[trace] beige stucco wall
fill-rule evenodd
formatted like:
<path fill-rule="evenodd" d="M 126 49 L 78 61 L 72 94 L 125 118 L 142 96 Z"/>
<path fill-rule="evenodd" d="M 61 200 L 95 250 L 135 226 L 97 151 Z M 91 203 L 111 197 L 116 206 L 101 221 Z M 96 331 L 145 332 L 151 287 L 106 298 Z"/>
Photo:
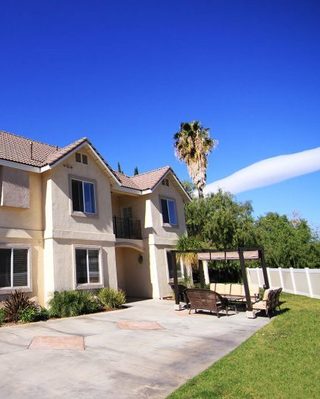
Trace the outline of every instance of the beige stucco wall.
<path fill-rule="evenodd" d="M 27 290 L 30 296 L 37 296 L 41 302 L 43 295 L 42 283 L 43 263 L 43 239 L 42 231 L 43 227 L 42 208 L 42 192 L 41 175 L 29 172 L 30 199 L 29 208 L 21 208 L 4 206 L 0 206 L 0 246 L 16 247 L 17 246 L 29 248 L 31 256 L 30 255 L 31 291 Z M 9 291 L 5 289 L 0 289 L 0 301 L 3 293 L 8 293 Z"/>
<path fill-rule="evenodd" d="M 45 253 L 48 254 L 48 263 L 45 262 L 45 291 L 44 302 L 47 303 L 54 291 L 81 289 L 95 289 L 103 287 L 111 287 L 117 289 L 117 283 L 115 263 L 115 253 L 114 244 L 109 242 L 100 242 L 88 240 L 49 239 L 45 240 Z M 102 279 L 100 284 L 82 285 L 77 287 L 76 279 L 75 248 L 98 249 L 100 253 L 100 268 Z"/>
<path fill-rule="evenodd" d="M 122 217 L 122 208 L 127 207 L 132 207 L 133 217 L 141 220 L 142 232 L 142 236 L 144 240 L 144 254 L 148 262 L 148 275 L 151 281 L 150 289 L 152 297 L 157 298 L 162 298 L 172 294 L 172 291 L 168 283 L 169 281 L 166 251 L 169 249 L 174 249 L 180 235 L 186 233 L 184 210 L 184 197 L 173 177 L 169 174 L 169 187 L 160 183 L 152 194 L 135 197 L 123 194 L 112 194 L 113 215 Z M 129 283 L 129 292 L 134 292 L 136 296 L 142 296 L 143 287 L 136 283 L 137 277 L 133 274 L 134 268 L 125 267 L 127 253 L 119 248 L 117 250 L 117 262 L 119 286 L 124 286 Z M 161 198 L 175 199 L 176 205 L 178 222 L 178 226 L 164 226 L 162 219 L 161 204 Z M 139 281 L 143 281 L 143 275 Z M 146 275 L 144 279 L 147 284 Z"/>
<path fill-rule="evenodd" d="M 109 178 L 87 151 L 88 159 L 88 165 L 76 162 L 74 153 L 61 164 L 52 170 L 45 173 L 43 177 L 43 185 L 45 206 L 44 211 L 44 240 L 45 244 L 44 257 L 45 263 L 44 271 L 45 303 L 55 290 L 69 290 L 79 288 L 98 288 L 104 286 L 117 287 L 116 265 L 114 244 L 115 240 L 113 232 L 111 198 Z M 103 279 L 101 285 L 94 285 L 77 287 L 75 271 L 75 247 L 100 249 L 100 265 Z M 71 189 L 70 185 L 71 177 L 90 181 L 94 181 L 97 211 L 97 215 L 82 215 L 72 212 Z"/>
<path fill-rule="evenodd" d="M 119 288 L 125 291 L 127 296 L 136 297 L 143 297 L 148 298 L 152 297 L 152 288 L 150 276 L 148 253 L 143 253 L 143 258 L 142 263 L 139 263 L 139 256 L 142 253 L 130 248 L 116 248 L 116 257 L 118 277 L 118 282 Z"/>
<path fill-rule="evenodd" d="M 180 190 L 178 190 L 177 186 L 173 179 L 169 174 L 169 187 L 159 184 L 155 191 L 146 199 L 151 201 L 152 227 L 155 234 L 159 237 L 164 238 L 171 239 L 176 241 L 179 235 L 184 234 L 186 230 L 185 225 L 184 207 L 183 198 Z M 177 214 L 178 222 L 177 226 L 163 226 L 161 207 L 161 198 L 165 198 L 174 199 L 176 203 Z"/>
<path fill-rule="evenodd" d="M 152 220 L 151 224 L 152 228 L 148 227 L 149 236 L 150 260 L 151 258 L 150 268 L 153 270 L 152 275 L 157 282 L 158 286 L 158 290 L 154 290 L 154 297 L 162 298 L 171 295 L 172 291 L 169 285 L 169 278 L 166 251 L 175 248 L 179 236 L 185 234 L 186 230 L 183 197 L 181 192 L 178 188 L 173 178 L 169 174 L 169 187 L 160 184 L 147 200 L 146 211 L 146 226 L 150 226 L 150 219 Z M 175 199 L 176 205 L 178 222 L 178 226 L 166 226 L 163 224 L 161 208 L 161 198 Z"/>
<path fill-rule="evenodd" d="M 45 174 L 44 177 L 44 184 L 46 188 L 46 215 L 45 236 L 49 236 L 53 232 L 57 236 L 70 232 L 84 234 L 90 233 L 97 234 L 108 234 L 113 235 L 111 198 L 109 178 L 103 170 L 96 163 L 89 153 L 87 153 L 89 163 L 86 165 L 75 161 L 75 155 L 73 154 L 64 162 Z M 71 177 L 95 182 L 97 215 L 87 215 L 81 215 L 72 212 L 71 189 L 70 185 Z M 114 239 L 111 235 L 108 239 Z"/>

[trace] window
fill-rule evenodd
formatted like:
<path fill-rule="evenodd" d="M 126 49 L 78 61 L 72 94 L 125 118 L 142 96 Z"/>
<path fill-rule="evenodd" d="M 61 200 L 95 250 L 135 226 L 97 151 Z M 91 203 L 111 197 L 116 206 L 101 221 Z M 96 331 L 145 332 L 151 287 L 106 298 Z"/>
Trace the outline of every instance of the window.
<path fill-rule="evenodd" d="M 8 248 L 0 248 L 0 288 L 28 287 L 28 249 Z"/>
<path fill-rule="evenodd" d="M 165 178 L 167 179 L 163 179 L 162 181 L 162 185 L 169 186 L 169 179 Z"/>
<path fill-rule="evenodd" d="M 99 250 L 95 249 L 75 249 L 76 257 L 76 277 L 77 285 L 86 284 L 96 284 L 101 282 L 100 279 L 99 254 Z"/>
<path fill-rule="evenodd" d="M 164 224 L 177 225 L 177 221 L 176 204 L 174 200 L 168 199 L 161 199 L 161 203 L 163 222 Z"/>
<path fill-rule="evenodd" d="M 87 155 L 83 154 L 77 152 L 76 154 L 75 152 L 75 156 L 76 162 L 82 163 L 87 165 L 88 163 L 88 159 Z"/>
<path fill-rule="evenodd" d="M 167 251 L 166 253 L 167 257 L 168 275 L 170 280 L 172 280 L 174 277 L 173 263 L 172 260 L 171 253 Z M 178 278 L 183 278 L 183 272 L 181 263 L 177 262 L 177 274 Z"/>
<path fill-rule="evenodd" d="M 83 154 L 82 155 L 82 163 L 84 164 L 88 164 L 88 159 L 87 155 Z"/>
<path fill-rule="evenodd" d="M 95 188 L 94 183 L 78 180 L 72 179 L 72 199 L 73 211 L 77 211 L 86 213 L 91 214 L 96 214 L 95 192 Z"/>

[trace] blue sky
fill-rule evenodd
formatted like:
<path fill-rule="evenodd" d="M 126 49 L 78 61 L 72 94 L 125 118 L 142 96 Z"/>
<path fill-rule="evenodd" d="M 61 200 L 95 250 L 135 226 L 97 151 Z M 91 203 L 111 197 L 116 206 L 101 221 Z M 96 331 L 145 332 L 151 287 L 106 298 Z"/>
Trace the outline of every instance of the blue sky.
<path fill-rule="evenodd" d="M 182 121 L 200 120 L 219 141 L 219 146 L 209 158 L 208 182 L 223 178 L 253 163 L 271 157 L 310 149 L 320 146 L 320 26 L 320 1 L 286 1 L 230 0 L 136 1 L 13 1 L 1 1 L 0 47 L 1 51 L 0 78 L 0 128 L 32 138 L 62 146 L 82 136 L 87 136 L 112 166 L 116 167 L 118 160 L 126 173 L 132 174 L 135 165 L 142 171 L 170 164 L 182 180 L 188 177 L 186 167 L 174 158 L 172 137 Z M 290 214 L 294 209 L 316 226 L 320 226 L 319 200 L 320 194 L 319 171 L 271 186 L 241 193 L 237 197 L 241 200 L 252 199 L 257 216 L 270 210 Z"/>

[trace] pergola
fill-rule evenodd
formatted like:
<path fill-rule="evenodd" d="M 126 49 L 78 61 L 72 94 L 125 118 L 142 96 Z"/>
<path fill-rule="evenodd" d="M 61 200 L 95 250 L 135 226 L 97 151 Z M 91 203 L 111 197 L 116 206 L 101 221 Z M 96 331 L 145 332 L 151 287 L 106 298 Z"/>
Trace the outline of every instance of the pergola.
<path fill-rule="evenodd" d="M 227 260 L 240 261 L 241 270 L 246 299 L 247 310 L 252 312 L 252 306 L 247 275 L 245 261 L 257 260 L 260 261 L 264 278 L 264 288 L 269 288 L 269 283 L 266 266 L 265 264 L 264 251 L 262 247 L 258 247 L 254 248 L 242 248 L 227 250 L 201 249 L 187 250 L 182 251 L 178 250 L 171 250 L 174 280 L 175 301 L 176 305 L 180 305 L 179 298 L 178 283 L 177 264 L 177 260 L 176 258 L 177 254 L 190 253 L 197 254 L 198 258 L 199 268 L 203 270 L 202 261 L 225 261 Z"/>

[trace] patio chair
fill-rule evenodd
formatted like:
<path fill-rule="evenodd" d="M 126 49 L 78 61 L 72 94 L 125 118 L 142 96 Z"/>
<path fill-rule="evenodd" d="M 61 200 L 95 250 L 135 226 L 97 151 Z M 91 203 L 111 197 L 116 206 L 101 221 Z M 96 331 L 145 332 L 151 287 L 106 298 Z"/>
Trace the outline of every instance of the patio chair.
<path fill-rule="evenodd" d="M 193 288 L 195 289 L 186 289 L 185 293 L 189 301 L 189 307 L 190 305 L 189 313 L 190 315 L 192 308 L 196 314 L 198 310 L 206 310 L 210 312 L 216 313 L 216 314 L 219 319 L 220 315 L 219 313 L 221 310 L 225 310 L 228 316 L 228 301 L 219 294 L 214 291 L 203 289 Z"/>
<path fill-rule="evenodd" d="M 275 302 L 275 307 L 278 307 L 279 310 L 281 310 L 280 307 L 280 295 L 282 291 L 282 288 L 281 287 L 277 289 L 276 292 L 275 300 L 276 304 Z"/>
<path fill-rule="evenodd" d="M 253 310 L 264 311 L 270 319 L 275 310 L 277 305 L 277 295 L 278 289 L 274 290 L 275 289 L 269 289 L 265 290 L 264 295 L 262 300 L 258 301 L 252 305 Z M 281 292 L 280 290 L 279 294 L 279 296 Z"/>
<path fill-rule="evenodd" d="M 185 294 L 187 287 L 182 284 L 178 284 L 178 295 L 179 301 L 184 302 L 187 304 L 188 304 L 188 299 Z M 174 293 L 175 288 L 173 283 L 170 283 L 170 285 Z"/>

